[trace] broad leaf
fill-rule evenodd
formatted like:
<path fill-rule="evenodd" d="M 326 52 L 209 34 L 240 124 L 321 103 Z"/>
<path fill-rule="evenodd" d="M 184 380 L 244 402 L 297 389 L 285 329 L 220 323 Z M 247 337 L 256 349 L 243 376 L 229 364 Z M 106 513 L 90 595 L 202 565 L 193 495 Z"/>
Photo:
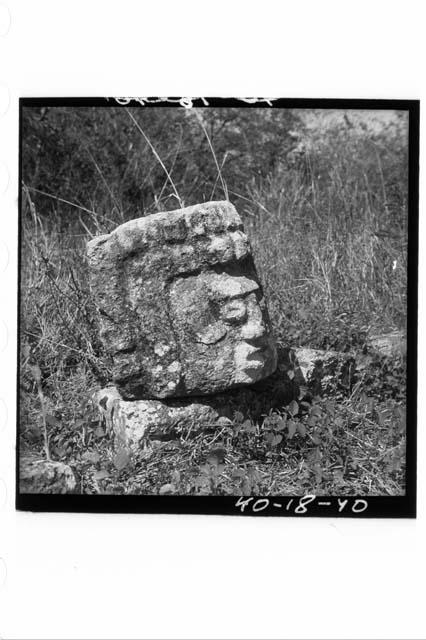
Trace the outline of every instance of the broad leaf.
<path fill-rule="evenodd" d="M 297 430 L 299 434 L 303 437 L 307 436 L 306 435 L 306 428 L 304 424 L 299 422 L 297 425 Z"/>
<path fill-rule="evenodd" d="M 256 429 L 255 424 L 254 426 L 250 420 L 246 420 L 242 423 L 241 428 L 241 430 L 246 432 L 247 433 L 255 433 Z"/>
<path fill-rule="evenodd" d="M 288 436 L 290 439 L 293 438 L 294 435 L 296 431 L 296 424 L 293 420 L 289 420 L 288 422 L 287 420 Z"/>
<path fill-rule="evenodd" d="M 293 417 L 297 414 L 299 410 L 299 406 L 297 402 L 294 400 L 289 404 L 288 409 L 288 410 L 291 416 Z"/>
<path fill-rule="evenodd" d="M 285 418 L 280 418 L 282 419 L 279 419 L 275 426 L 275 430 L 277 431 L 281 431 L 284 430 L 287 424 L 287 422 Z"/>
<path fill-rule="evenodd" d="M 298 396 L 299 400 L 303 399 L 306 395 L 308 391 L 308 387 L 304 385 L 300 385 L 300 388 Z"/>
<path fill-rule="evenodd" d="M 237 411 L 235 411 L 234 414 L 234 422 L 238 423 L 242 423 L 244 420 L 244 416 L 241 412 Z"/>
<path fill-rule="evenodd" d="M 159 494 L 161 495 L 174 494 L 176 489 L 175 485 L 170 483 L 168 484 L 164 484 L 159 490 Z"/>
<path fill-rule="evenodd" d="M 310 415 L 307 421 L 307 423 L 309 427 L 313 427 L 316 425 L 317 419 L 315 415 Z"/>
<path fill-rule="evenodd" d="M 218 427 L 226 427 L 232 425 L 232 421 L 228 418 L 223 416 L 218 418 L 216 423 Z"/>
<path fill-rule="evenodd" d="M 272 445 L 274 438 L 274 434 L 271 432 L 266 432 L 264 436 L 267 445 L 272 446 Z"/>

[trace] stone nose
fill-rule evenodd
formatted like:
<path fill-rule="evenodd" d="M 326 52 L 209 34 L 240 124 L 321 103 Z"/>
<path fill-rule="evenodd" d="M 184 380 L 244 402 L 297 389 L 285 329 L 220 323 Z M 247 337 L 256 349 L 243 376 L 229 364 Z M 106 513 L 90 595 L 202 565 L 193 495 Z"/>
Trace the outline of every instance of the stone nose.
<path fill-rule="evenodd" d="M 251 341 L 262 338 L 264 335 L 266 330 L 262 315 L 261 309 L 257 305 L 253 308 L 249 309 L 248 318 L 246 324 L 242 327 L 241 331 L 241 335 L 243 339 Z"/>

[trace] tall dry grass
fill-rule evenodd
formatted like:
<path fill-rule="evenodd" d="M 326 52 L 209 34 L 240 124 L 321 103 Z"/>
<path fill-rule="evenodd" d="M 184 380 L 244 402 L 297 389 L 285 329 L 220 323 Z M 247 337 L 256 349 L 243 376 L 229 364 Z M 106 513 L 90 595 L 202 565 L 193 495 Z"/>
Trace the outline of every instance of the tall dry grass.
<path fill-rule="evenodd" d="M 278 163 L 263 175 L 249 175 L 242 193 L 240 176 L 233 181 L 233 174 L 227 165 L 226 154 L 215 159 L 209 193 L 220 200 L 228 190 L 230 200 L 236 203 L 252 243 L 257 267 L 266 292 L 273 328 L 280 342 L 293 345 L 330 346 L 343 350 L 361 334 L 404 328 L 406 314 L 407 136 L 404 121 L 398 118 L 394 124 L 374 135 L 364 127 L 339 123 L 325 131 L 307 130 L 292 132 L 294 143 L 286 165 Z M 21 316 L 21 432 L 28 442 L 38 442 L 42 425 L 37 389 L 30 367 L 37 365 L 41 371 L 44 394 L 50 419 L 72 423 L 79 418 L 92 388 L 107 381 L 110 375 L 110 363 L 98 338 L 97 322 L 88 284 L 86 242 L 94 235 L 108 231 L 140 212 L 124 205 L 120 197 L 120 184 L 111 182 L 97 161 L 95 150 L 89 154 L 98 179 L 87 189 L 85 202 L 79 196 L 73 201 L 66 190 L 40 193 L 36 179 L 40 166 L 24 172 L 21 218 L 22 229 Z M 144 214 L 176 207 L 176 198 L 192 205 L 191 190 L 198 176 L 191 162 L 192 149 L 184 149 L 188 164 L 176 184 L 167 171 Z M 175 145 L 162 160 L 171 169 L 182 151 L 182 137 L 177 137 Z M 214 140 L 206 131 L 210 147 L 214 149 Z M 133 138 L 128 140 L 129 147 L 137 142 Z"/>

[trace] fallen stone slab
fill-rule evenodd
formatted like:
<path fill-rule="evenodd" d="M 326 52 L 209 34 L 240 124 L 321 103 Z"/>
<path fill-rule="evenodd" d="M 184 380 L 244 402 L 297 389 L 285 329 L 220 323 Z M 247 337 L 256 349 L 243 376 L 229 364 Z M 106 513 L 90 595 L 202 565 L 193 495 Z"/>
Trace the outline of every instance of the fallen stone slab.
<path fill-rule="evenodd" d="M 296 360 L 295 374 L 297 380 L 301 386 L 306 386 L 313 395 L 323 395 L 326 393 L 331 393 L 339 388 L 349 390 L 353 384 L 356 372 L 356 360 L 352 354 L 330 350 L 326 351 L 302 347 L 294 350 L 294 356 Z"/>
<path fill-rule="evenodd" d="M 75 475 L 71 467 L 61 462 L 49 461 L 32 456 L 24 455 L 20 459 L 20 472 L 19 476 L 20 488 L 20 493 L 36 493 L 57 494 L 78 493 L 78 483 Z"/>
<path fill-rule="evenodd" d="M 124 400 L 160 399 L 210 395 L 254 383 L 270 376 L 276 369 L 277 355 L 264 296 L 256 271 L 249 242 L 236 209 L 227 200 L 201 204 L 173 211 L 158 213 L 126 222 L 107 235 L 96 237 L 88 243 L 91 288 L 99 313 L 101 339 L 113 360 L 113 380 Z"/>
<path fill-rule="evenodd" d="M 389 357 L 396 356 L 405 356 L 407 348 L 406 339 L 406 335 L 400 331 L 395 331 L 390 333 L 375 335 L 371 336 L 368 340 L 368 346 L 372 349 L 380 353 L 381 355 Z"/>

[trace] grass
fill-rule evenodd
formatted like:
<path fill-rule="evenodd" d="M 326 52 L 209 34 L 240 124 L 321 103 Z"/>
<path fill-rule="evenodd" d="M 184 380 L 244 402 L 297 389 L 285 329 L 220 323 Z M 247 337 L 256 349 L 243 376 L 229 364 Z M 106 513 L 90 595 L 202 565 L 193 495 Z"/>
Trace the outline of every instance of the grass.
<path fill-rule="evenodd" d="M 101 192 L 97 181 L 84 202 L 39 188 L 32 172 L 24 172 L 21 218 L 22 222 L 20 436 L 22 451 L 48 452 L 52 459 L 67 462 L 78 472 L 83 493 L 164 493 L 214 495 L 300 495 L 310 492 L 320 495 L 403 495 L 405 488 L 405 362 L 402 356 L 386 358 L 368 347 L 368 336 L 394 330 L 406 331 L 406 229 L 407 225 L 406 140 L 400 127 L 373 136 L 362 127 L 338 125 L 325 133 L 314 129 L 296 136 L 295 159 L 271 168 L 264 176 L 249 176 L 244 193 L 235 185 L 224 161 L 215 160 L 209 192 L 219 179 L 221 187 L 237 205 L 252 244 L 257 268 L 265 290 L 274 331 L 280 346 L 306 346 L 336 350 L 353 355 L 358 367 L 355 378 L 344 388 L 336 384 L 320 395 L 312 392 L 298 398 L 296 405 L 279 407 L 255 423 L 238 414 L 231 423 L 219 425 L 215 430 L 169 442 L 150 442 L 136 461 L 117 458 L 110 435 L 87 403 L 93 390 L 109 381 L 111 364 L 98 338 L 97 319 L 88 286 L 85 246 L 91 236 L 108 231 L 136 214 L 120 200 L 118 183 Z M 166 175 L 145 213 L 176 207 L 177 196 L 190 205 L 190 186 L 196 178 L 190 173 L 177 183 L 164 165 L 178 162 L 181 143 L 160 161 Z M 204 120 L 202 134 L 211 150 L 216 141 Z M 101 185 L 105 185 L 104 170 L 90 153 Z M 152 163 L 153 134 L 146 149 Z"/>

